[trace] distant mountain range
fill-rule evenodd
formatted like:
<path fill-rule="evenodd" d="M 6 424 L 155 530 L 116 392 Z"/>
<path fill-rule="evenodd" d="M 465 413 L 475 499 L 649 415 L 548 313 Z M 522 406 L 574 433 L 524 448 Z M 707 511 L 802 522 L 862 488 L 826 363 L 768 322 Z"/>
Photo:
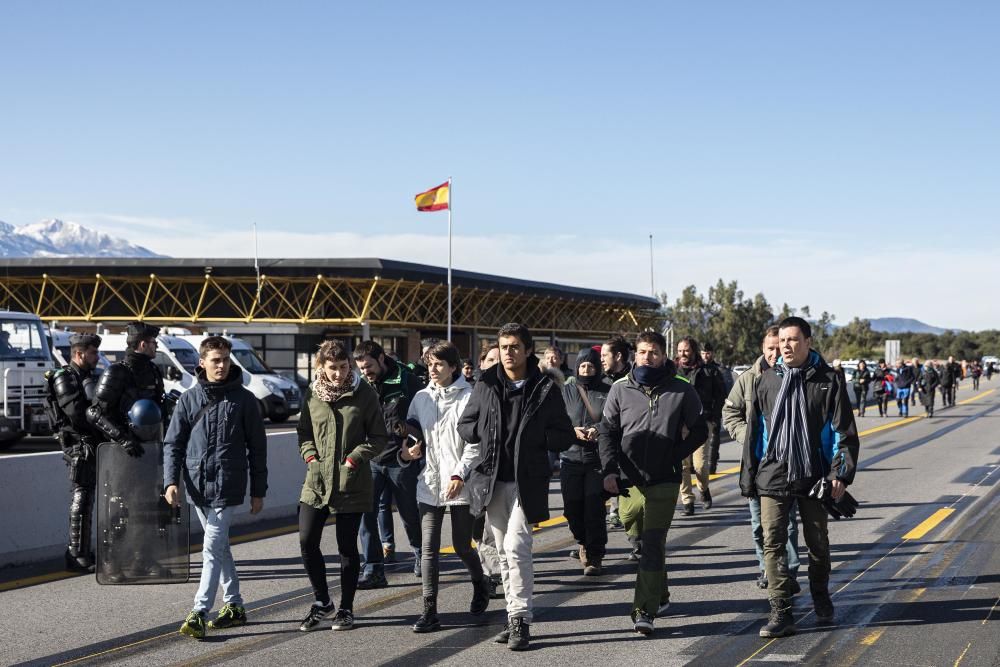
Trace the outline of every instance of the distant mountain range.
<path fill-rule="evenodd" d="M 0 220 L 0 257 L 141 257 L 150 258 L 163 256 L 155 253 L 144 247 L 133 244 L 123 239 L 90 229 L 74 222 L 67 222 L 56 219 L 52 219 L 16 227 Z"/>
<path fill-rule="evenodd" d="M 870 319 L 871 327 L 873 331 L 888 333 L 928 333 L 937 335 L 945 333 L 949 331 L 960 331 L 957 329 L 950 329 L 929 325 L 918 320 L 909 318 L 890 317 Z"/>

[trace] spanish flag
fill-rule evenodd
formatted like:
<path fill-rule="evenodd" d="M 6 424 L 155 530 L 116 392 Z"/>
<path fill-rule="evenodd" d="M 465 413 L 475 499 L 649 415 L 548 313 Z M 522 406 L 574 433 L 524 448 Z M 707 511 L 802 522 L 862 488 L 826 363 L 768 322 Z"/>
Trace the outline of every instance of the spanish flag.
<path fill-rule="evenodd" d="M 449 194 L 450 186 L 449 181 L 430 189 L 415 196 L 416 210 L 428 212 L 449 209 Z"/>

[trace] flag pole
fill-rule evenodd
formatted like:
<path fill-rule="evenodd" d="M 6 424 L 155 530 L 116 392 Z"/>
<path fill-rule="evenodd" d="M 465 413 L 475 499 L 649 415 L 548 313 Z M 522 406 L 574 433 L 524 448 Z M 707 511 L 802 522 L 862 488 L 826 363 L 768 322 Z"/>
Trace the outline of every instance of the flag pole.
<path fill-rule="evenodd" d="M 447 281 L 447 339 L 450 343 L 452 339 L 452 210 L 453 206 L 452 183 L 452 178 L 449 176 L 448 183 L 448 258 Z"/>
<path fill-rule="evenodd" d="M 653 235 L 649 233 L 650 251 L 650 273 L 651 295 L 656 298 L 655 284 L 654 281 L 653 254 Z"/>

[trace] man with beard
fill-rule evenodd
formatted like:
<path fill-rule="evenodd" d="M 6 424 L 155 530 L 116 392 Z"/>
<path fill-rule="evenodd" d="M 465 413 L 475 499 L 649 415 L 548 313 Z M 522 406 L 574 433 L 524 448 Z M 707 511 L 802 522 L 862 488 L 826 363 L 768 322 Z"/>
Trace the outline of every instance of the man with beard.
<path fill-rule="evenodd" d="M 725 396 L 724 384 L 717 366 L 713 368 L 705 365 L 701 357 L 697 341 L 691 337 L 685 337 L 680 340 L 677 346 L 677 356 L 675 360 L 678 373 L 687 379 L 697 392 L 701 403 L 708 434 L 706 443 L 715 438 L 721 421 L 721 411 Z M 709 457 L 705 446 L 696 449 L 684 463 L 684 471 L 680 489 L 680 493 L 685 515 L 690 516 L 694 514 L 694 497 L 691 479 L 693 473 L 700 491 L 703 506 L 706 510 L 712 507 L 712 499 L 709 486 Z"/>
<path fill-rule="evenodd" d="M 70 339 L 71 362 L 53 374 L 48 382 L 51 389 L 50 406 L 54 415 L 53 423 L 58 427 L 57 436 L 70 469 L 71 493 L 69 538 L 65 556 L 66 568 L 71 571 L 89 572 L 94 565 L 91 547 L 91 530 L 96 481 L 96 449 L 103 436 L 88 422 L 86 414 L 94 395 L 97 383 L 96 368 L 101 337 L 93 334 L 74 334 Z"/>
<path fill-rule="evenodd" d="M 632 606 L 631 620 L 636 633 L 646 636 L 652 634 L 655 616 L 665 613 L 669 605 L 669 592 L 665 560 L 665 543 L 677 502 L 683 460 L 704 443 L 707 433 L 697 392 L 677 373 L 674 364 L 666 358 L 666 342 L 658 332 L 648 331 L 639 334 L 636 343 L 636 365 L 628 376 L 614 383 L 608 395 L 600 428 L 600 451 L 604 490 L 611 495 L 621 495 L 620 512 L 627 534 L 641 540 L 642 548 Z"/>
<path fill-rule="evenodd" d="M 630 358 L 631 349 L 629 343 L 621 336 L 615 336 L 603 343 L 600 352 L 601 364 L 604 375 L 604 381 L 610 386 L 616 381 L 626 376 L 632 369 Z M 617 496 L 613 496 L 610 501 L 609 511 L 607 517 L 607 524 L 612 528 L 622 528 L 619 512 L 619 500 Z M 639 545 L 634 541 L 631 557 L 634 561 L 638 559 Z"/>

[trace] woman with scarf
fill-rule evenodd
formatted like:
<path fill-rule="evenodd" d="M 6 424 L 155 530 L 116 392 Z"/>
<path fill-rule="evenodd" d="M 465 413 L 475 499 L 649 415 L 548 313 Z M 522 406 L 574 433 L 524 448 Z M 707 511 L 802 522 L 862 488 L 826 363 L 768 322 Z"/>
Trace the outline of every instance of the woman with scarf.
<path fill-rule="evenodd" d="M 451 342 L 443 341 L 434 344 L 425 355 L 430 381 L 429 385 L 414 396 L 408 410 L 407 425 L 411 435 L 411 446 L 400 449 L 400 458 L 406 461 L 424 457 L 425 465 L 418 478 L 416 496 L 421 517 L 423 612 L 412 628 L 415 633 L 425 633 L 440 629 L 437 605 L 439 586 L 439 556 L 445 511 L 450 512 L 452 545 L 468 571 L 474 588 L 469 612 L 474 616 L 481 616 L 488 607 L 491 589 L 478 555 L 471 545 L 474 517 L 469 510 L 470 498 L 466 483 L 479 456 L 479 446 L 466 443 L 457 433 L 458 420 L 468 403 L 473 390 L 460 370 L 460 357 L 457 348 Z"/>
<path fill-rule="evenodd" d="M 598 449 L 598 430 L 606 398 L 611 385 L 603 381 L 599 352 L 589 347 L 579 351 L 576 360 L 576 374 L 563 387 L 564 402 L 576 435 L 576 441 L 569 449 L 561 453 L 560 483 L 564 504 L 564 512 L 571 531 L 579 546 L 578 553 L 584 574 L 590 576 L 600 575 L 607 542 L 607 530 L 603 491 L 603 477 Z"/>
<path fill-rule="evenodd" d="M 297 428 L 300 453 L 308 468 L 299 503 L 299 533 L 302 558 L 313 589 L 315 601 L 300 626 L 301 631 L 311 631 L 336 608 L 329 596 L 324 557 L 320 549 L 323 529 L 331 513 L 337 516 L 335 527 L 341 565 L 341 601 L 332 625 L 332 630 L 349 630 L 354 626 L 353 603 L 360 570 L 358 537 L 362 514 L 373 510 L 373 485 L 369 461 L 387 445 L 387 434 L 378 396 L 373 388 L 354 373 L 347 349 L 338 341 L 325 341 L 316 354 L 316 376 L 305 397 Z"/>

